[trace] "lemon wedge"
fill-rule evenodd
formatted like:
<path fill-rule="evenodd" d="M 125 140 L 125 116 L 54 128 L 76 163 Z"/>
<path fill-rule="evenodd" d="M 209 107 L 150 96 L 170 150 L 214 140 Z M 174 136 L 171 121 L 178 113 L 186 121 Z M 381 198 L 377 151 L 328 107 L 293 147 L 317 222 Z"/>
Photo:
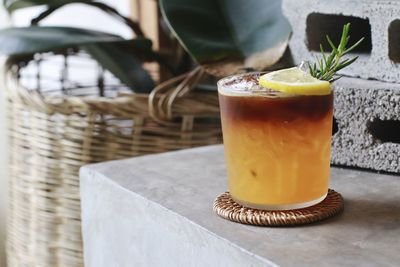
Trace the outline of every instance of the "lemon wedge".
<path fill-rule="evenodd" d="M 259 85 L 268 88 L 290 94 L 307 95 L 327 95 L 331 93 L 331 89 L 329 81 L 323 81 L 315 78 L 308 73 L 303 71 L 297 67 L 291 67 L 293 68 L 284 69 L 272 72 L 262 75 L 259 79 Z"/>

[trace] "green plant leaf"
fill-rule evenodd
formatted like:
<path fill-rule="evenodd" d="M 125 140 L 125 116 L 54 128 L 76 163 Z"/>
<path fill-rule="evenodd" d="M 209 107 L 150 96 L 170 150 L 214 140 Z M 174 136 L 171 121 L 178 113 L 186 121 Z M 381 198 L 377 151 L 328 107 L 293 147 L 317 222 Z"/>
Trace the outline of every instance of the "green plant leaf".
<path fill-rule="evenodd" d="M 147 39 L 141 38 L 138 39 L 107 43 L 101 43 L 87 44 L 80 47 L 86 51 L 104 67 L 107 69 L 134 91 L 140 93 L 149 93 L 154 87 L 154 83 L 151 77 L 146 70 L 143 69 L 142 63 L 134 54 L 145 54 L 151 52 L 151 41 Z"/>
<path fill-rule="evenodd" d="M 35 6 L 47 5 L 48 6 L 54 6 L 63 5 L 68 3 L 81 2 L 91 2 L 91 0 L 79 0 L 81 1 L 73 0 L 3 0 L 3 4 L 7 11 L 11 13 L 12 12 L 18 9 Z"/>
<path fill-rule="evenodd" d="M 118 36 L 102 32 L 84 29 L 64 27 L 46 27 L 30 26 L 32 27 L 10 28 L 0 30 L 0 54 L 11 55 L 29 54 L 41 52 L 53 51 L 59 49 L 73 47 L 79 45 L 100 42 L 122 41 L 124 39 Z"/>
<path fill-rule="evenodd" d="M 281 58 L 286 48 L 291 31 L 288 21 L 281 13 L 281 0 L 183 0 L 159 0 L 163 16 L 171 29 L 191 56 L 201 64 L 217 62 L 221 60 L 236 61 L 240 60 L 245 66 L 260 69 L 273 65 Z"/>
<path fill-rule="evenodd" d="M 56 52 L 68 48 L 81 48 L 85 50 L 105 68 L 107 69 L 133 90 L 140 92 L 148 92 L 155 86 L 149 74 L 142 67 L 142 62 L 135 55 L 140 55 L 141 59 L 152 52 L 151 48 L 152 44 L 150 40 L 143 38 L 139 38 L 132 40 L 126 40 L 118 36 L 106 33 L 84 29 L 63 27 L 42 27 L 32 26 L 21 28 L 12 28 L 0 30 L 0 53 L 11 56 L 20 56 L 43 52 Z"/>

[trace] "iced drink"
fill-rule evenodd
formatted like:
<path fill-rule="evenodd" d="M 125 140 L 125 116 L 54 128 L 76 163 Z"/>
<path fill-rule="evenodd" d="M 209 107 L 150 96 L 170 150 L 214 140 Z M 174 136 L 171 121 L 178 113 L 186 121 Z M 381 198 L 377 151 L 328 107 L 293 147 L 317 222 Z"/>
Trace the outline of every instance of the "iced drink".
<path fill-rule="evenodd" d="M 327 196 L 330 167 L 330 150 L 332 130 L 333 94 L 321 95 L 295 95 L 271 90 L 258 85 L 259 72 L 250 74 L 238 75 L 220 80 L 218 84 L 219 95 L 229 190 L 232 197 L 236 202 L 248 207 L 270 210 L 286 210 L 307 207 L 321 202 Z"/>

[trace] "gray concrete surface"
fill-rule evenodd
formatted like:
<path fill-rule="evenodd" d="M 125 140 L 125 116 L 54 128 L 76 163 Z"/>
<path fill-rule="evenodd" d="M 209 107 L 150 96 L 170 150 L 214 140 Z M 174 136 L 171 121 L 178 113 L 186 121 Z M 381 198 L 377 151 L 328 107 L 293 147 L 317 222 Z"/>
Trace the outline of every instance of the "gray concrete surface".
<path fill-rule="evenodd" d="M 391 172 L 400 173 L 400 84 L 366 80 L 355 78 L 342 78 L 335 83 L 335 111 L 334 115 L 337 121 L 339 130 L 334 136 L 332 150 L 332 163 L 341 165 L 354 166 Z M 375 124 L 380 121 L 384 124 Z"/>
<path fill-rule="evenodd" d="M 212 210 L 212 203 L 216 196 L 227 189 L 222 145 L 206 147 L 86 166 L 81 169 L 81 188 L 83 231 L 85 263 L 87 267 L 118 266 L 276 266 L 397 266 L 400 262 L 400 181 L 399 177 L 369 172 L 332 168 L 331 177 L 331 187 L 342 193 L 345 200 L 345 211 L 341 216 L 313 225 L 290 228 L 271 228 L 242 225 L 225 220 L 214 214 Z"/>
<path fill-rule="evenodd" d="M 311 14 L 315 13 L 357 17 L 369 20 L 370 28 L 370 35 L 372 43 L 372 48 L 368 54 L 360 54 L 359 60 L 355 63 L 342 71 L 344 74 L 356 77 L 380 79 L 378 80 L 397 82 L 400 80 L 400 38 L 399 34 L 400 28 L 400 22 L 395 20 L 400 19 L 400 5 L 398 1 L 388 0 L 339 0 L 335 1 L 327 0 L 310 0 L 306 1 L 290 0 L 283 0 L 283 11 L 291 23 L 293 30 L 293 35 L 290 42 L 290 46 L 295 62 L 300 62 L 303 60 L 308 60 L 313 61 L 318 52 L 310 51 L 307 46 L 314 40 L 308 37 L 318 35 L 324 37 L 326 33 L 331 36 L 337 27 L 341 28 L 345 21 L 334 21 L 328 22 L 324 20 L 317 20 L 307 25 L 307 20 Z M 363 30 L 357 27 L 357 23 L 353 23 L 351 32 L 353 35 Z M 313 30 L 312 35 L 307 35 L 307 28 Z M 318 33 L 316 29 L 324 30 L 325 32 Z M 393 31 L 389 31 L 390 26 Z"/>

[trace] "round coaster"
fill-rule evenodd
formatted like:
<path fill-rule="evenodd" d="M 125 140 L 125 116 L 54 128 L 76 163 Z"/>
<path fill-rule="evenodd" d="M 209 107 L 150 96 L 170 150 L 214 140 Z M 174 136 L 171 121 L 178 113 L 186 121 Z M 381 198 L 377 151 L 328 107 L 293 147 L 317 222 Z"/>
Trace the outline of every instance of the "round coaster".
<path fill-rule="evenodd" d="M 246 224 L 266 226 L 290 226 L 307 224 L 323 220 L 333 216 L 341 212 L 344 207 L 344 202 L 342 196 L 337 192 L 329 188 L 327 196 L 323 201 L 313 206 L 305 208 L 283 211 L 270 211 L 248 208 L 237 203 L 233 200 L 228 192 L 226 192 L 217 197 L 213 204 L 213 209 L 219 216 L 232 221 Z"/>

